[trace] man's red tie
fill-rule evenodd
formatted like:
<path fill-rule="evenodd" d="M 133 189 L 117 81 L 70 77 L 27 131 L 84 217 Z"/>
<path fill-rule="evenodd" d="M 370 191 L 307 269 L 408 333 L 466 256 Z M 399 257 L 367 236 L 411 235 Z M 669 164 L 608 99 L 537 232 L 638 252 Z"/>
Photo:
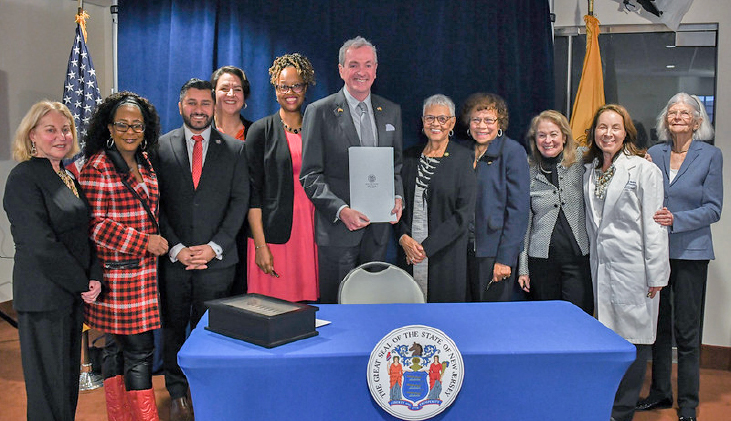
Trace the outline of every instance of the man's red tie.
<path fill-rule="evenodd" d="M 194 144 L 192 156 L 192 178 L 194 186 L 197 190 L 202 171 L 202 143 L 203 137 L 200 135 L 193 135 L 192 138 L 195 142 Z"/>

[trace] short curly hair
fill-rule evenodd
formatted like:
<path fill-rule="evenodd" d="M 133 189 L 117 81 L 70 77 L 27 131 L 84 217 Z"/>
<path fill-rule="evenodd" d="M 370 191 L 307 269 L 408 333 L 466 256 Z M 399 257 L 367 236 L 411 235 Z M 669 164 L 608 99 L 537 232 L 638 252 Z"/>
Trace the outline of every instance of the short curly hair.
<path fill-rule="evenodd" d="M 105 98 L 102 103 L 98 105 L 91 119 L 86 131 L 84 155 L 88 158 L 105 148 L 107 140 L 110 136 L 108 125 L 112 124 L 117 109 L 123 104 L 129 104 L 137 106 L 140 110 L 142 114 L 145 126 L 144 137 L 144 148 L 140 145 L 140 150 L 147 151 L 151 150 L 157 143 L 160 133 L 160 123 L 159 116 L 154 105 L 145 98 L 135 93 L 127 91 L 114 93 Z"/>
<path fill-rule="evenodd" d="M 270 75 L 270 82 L 273 86 L 277 84 L 277 80 L 282 70 L 287 67 L 294 67 L 299 75 L 308 86 L 315 85 L 315 72 L 309 60 L 304 56 L 298 53 L 293 53 L 277 57 L 268 71 Z"/>
<path fill-rule="evenodd" d="M 508 130 L 509 117 L 508 108 L 504 99 L 499 95 L 492 93 L 472 93 L 465 101 L 462 107 L 461 119 L 465 125 L 469 127 L 471 115 L 475 112 L 486 110 L 494 110 L 498 120 L 498 127 L 504 131 Z"/>

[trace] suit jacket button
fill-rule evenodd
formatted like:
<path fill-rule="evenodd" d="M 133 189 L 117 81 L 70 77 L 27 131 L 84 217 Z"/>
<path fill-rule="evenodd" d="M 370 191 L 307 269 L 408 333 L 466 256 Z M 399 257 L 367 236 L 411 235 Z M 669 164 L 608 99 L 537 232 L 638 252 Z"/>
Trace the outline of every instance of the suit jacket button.
<path fill-rule="evenodd" d="M 554 204 L 554 207 L 557 208 L 560 206 L 558 204 Z"/>

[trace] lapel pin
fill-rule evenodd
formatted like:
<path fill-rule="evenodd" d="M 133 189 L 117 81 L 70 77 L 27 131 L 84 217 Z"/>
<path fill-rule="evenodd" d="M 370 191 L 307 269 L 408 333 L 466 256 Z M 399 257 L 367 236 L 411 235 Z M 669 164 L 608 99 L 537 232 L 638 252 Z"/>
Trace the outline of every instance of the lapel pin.
<path fill-rule="evenodd" d="M 377 111 L 382 111 L 382 107 L 379 106 L 377 107 L 376 108 Z"/>
<path fill-rule="evenodd" d="M 215 142 L 215 143 L 220 145 L 221 144 L 221 140 L 220 139 L 216 139 Z"/>

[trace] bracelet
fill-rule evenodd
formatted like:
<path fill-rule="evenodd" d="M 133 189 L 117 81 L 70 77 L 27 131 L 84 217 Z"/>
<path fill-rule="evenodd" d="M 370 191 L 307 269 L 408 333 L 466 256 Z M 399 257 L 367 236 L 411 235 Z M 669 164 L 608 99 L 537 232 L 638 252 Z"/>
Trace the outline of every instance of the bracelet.
<path fill-rule="evenodd" d="M 266 246 L 266 244 L 262 244 L 264 245 L 255 246 L 255 250 L 257 250 L 261 248 Z"/>

